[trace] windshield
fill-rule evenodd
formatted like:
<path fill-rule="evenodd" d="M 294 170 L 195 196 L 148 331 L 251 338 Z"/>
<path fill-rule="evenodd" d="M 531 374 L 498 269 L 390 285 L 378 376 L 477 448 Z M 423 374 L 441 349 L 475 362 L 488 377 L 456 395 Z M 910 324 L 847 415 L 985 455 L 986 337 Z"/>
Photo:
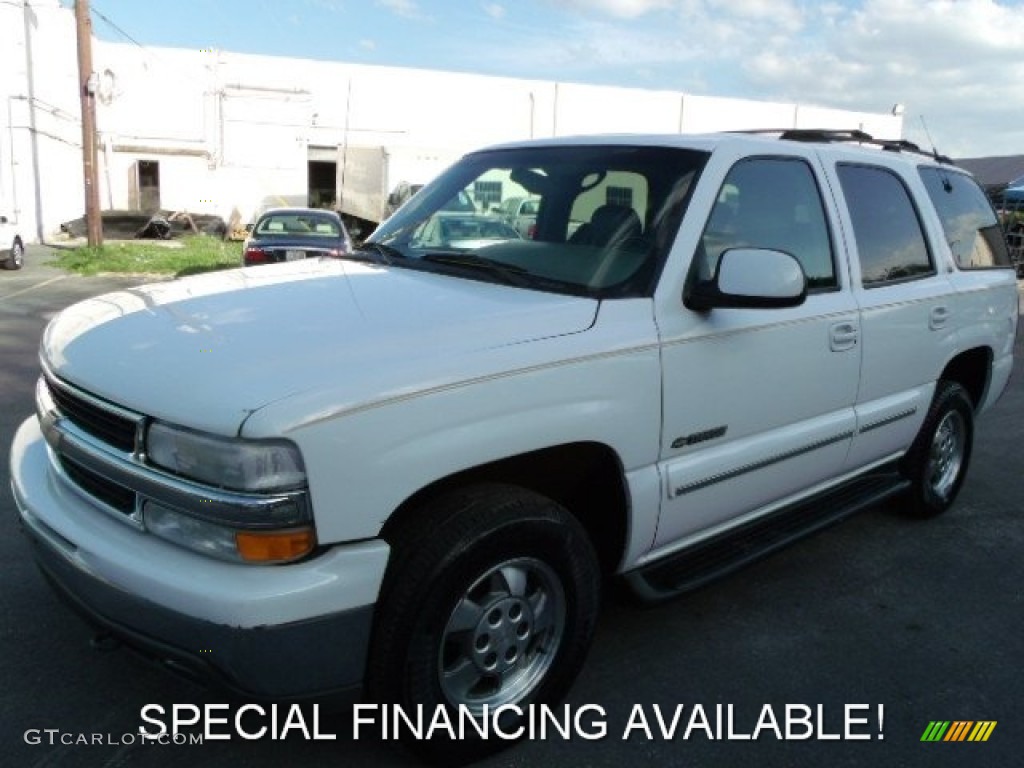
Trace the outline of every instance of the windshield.
<path fill-rule="evenodd" d="M 708 157 L 704 152 L 663 147 L 594 145 L 533 147 L 485 151 L 469 155 L 427 186 L 374 232 L 369 241 L 386 248 L 396 266 L 416 266 L 481 279 L 498 280 L 514 271 L 518 284 L 545 290 L 603 297 L 650 295 L 683 214 L 690 192 Z"/>

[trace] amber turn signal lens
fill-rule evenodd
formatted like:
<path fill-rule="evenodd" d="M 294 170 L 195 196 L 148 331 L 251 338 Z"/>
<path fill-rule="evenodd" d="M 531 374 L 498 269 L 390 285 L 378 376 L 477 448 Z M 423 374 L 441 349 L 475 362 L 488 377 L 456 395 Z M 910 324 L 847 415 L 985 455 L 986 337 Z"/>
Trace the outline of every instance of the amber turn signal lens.
<path fill-rule="evenodd" d="M 241 531 L 236 533 L 236 546 L 243 560 L 250 562 L 283 562 L 297 559 L 309 553 L 314 548 L 316 541 L 312 529 L 304 528 L 284 531 L 261 532 Z"/>

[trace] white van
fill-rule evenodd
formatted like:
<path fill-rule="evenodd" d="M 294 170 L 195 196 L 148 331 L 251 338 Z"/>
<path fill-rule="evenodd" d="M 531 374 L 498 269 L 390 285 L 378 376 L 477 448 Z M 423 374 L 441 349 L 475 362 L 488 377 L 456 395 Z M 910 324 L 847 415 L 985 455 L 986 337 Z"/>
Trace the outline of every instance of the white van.
<path fill-rule="evenodd" d="M 21 269 L 24 261 L 24 241 L 18 231 L 16 224 L 11 221 L 8 216 L 0 213 L 0 267 L 11 270 Z"/>

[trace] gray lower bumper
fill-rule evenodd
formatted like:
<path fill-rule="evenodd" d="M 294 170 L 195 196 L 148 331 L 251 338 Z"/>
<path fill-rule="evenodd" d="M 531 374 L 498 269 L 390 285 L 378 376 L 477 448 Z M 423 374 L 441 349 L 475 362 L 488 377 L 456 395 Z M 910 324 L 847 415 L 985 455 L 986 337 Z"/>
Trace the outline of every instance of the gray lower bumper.
<path fill-rule="evenodd" d="M 244 628 L 216 624 L 172 611 L 123 591 L 74 567 L 42 537 L 24 525 L 23 529 L 32 543 L 37 563 L 56 591 L 86 618 L 130 646 L 176 670 L 247 697 L 263 699 L 329 696 L 356 699 L 361 686 L 372 623 L 373 606 L 366 606 L 328 616 L 276 626 Z"/>

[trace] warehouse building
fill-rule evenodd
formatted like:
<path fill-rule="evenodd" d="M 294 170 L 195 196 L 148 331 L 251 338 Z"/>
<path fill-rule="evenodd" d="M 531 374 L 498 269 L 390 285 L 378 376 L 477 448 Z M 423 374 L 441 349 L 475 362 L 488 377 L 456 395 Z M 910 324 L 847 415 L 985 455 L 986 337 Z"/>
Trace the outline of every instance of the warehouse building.
<path fill-rule="evenodd" d="M 99 149 L 100 204 L 103 209 L 163 210 L 247 217 L 262 206 L 279 203 L 333 205 L 344 192 L 344 156 L 351 148 L 427 148 L 446 159 L 482 145 L 519 139 L 607 132 L 697 133 L 716 130 L 789 127 L 860 128 L 880 138 L 898 138 L 903 130 L 901 115 L 853 112 L 797 104 L 720 98 L 670 91 L 623 88 L 239 54 L 224 51 L 150 48 L 95 39 L 93 55 Z M 0 207 L 32 240 L 47 240 L 66 221 L 83 215 L 84 205 L 75 21 L 73 11 L 54 0 L 0 3 L 0 195 Z"/>

